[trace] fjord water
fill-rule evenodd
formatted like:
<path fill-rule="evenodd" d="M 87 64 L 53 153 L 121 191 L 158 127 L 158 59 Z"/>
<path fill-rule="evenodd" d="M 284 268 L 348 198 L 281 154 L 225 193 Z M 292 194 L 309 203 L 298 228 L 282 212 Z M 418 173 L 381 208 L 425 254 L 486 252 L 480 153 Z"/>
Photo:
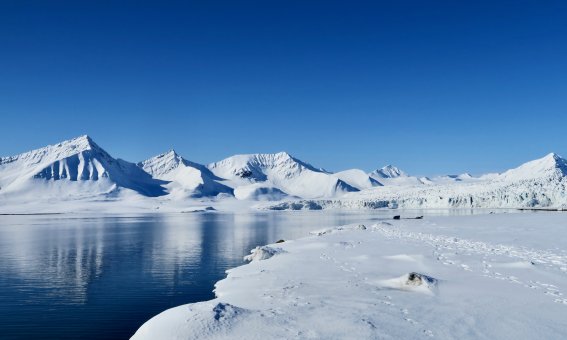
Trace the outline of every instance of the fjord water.
<path fill-rule="evenodd" d="M 117 217 L 29 216 L 0 216 L 0 334 L 3 339 L 65 339 L 125 339 L 132 335 L 143 322 L 164 310 L 181 304 L 214 298 L 213 284 L 225 276 L 225 270 L 243 264 L 242 258 L 253 247 L 285 239 L 302 237 L 315 228 L 359 221 L 359 215 L 275 213 L 261 214 L 213 214 L 183 214 Z"/>
<path fill-rule="evenodd" d="M 170 214 L 135 216 L 79 217 L 71 215 L 31 216 L 0 216 L 0 334 L 2 339 L 125 339 L 131 336 L 145 321 L 166 309 L 187 303 L 214 298 L 212 290 L 215 282 L 225 277 L 225 270 L 243 264 L 243 256 L 256 246 L 275 242 L 280 239 L 292 239 L 305 236 L 315 229 L 350 223 L 369 223 L 376 220 L 390 219 L 393 212 L 347 213 L 322 211 L 318 212 L 277 212 L 249 214 L 222 214 L 218 213 Z"/>

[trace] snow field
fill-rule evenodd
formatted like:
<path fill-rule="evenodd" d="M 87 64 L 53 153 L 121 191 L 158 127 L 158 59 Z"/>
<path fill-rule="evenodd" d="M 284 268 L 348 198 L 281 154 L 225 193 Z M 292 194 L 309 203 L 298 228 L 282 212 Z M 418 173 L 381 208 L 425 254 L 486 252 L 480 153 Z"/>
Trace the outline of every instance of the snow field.
<path fill-rule="evenodd" d="M 134 335 L 133 339 L 170 338 L 193 338 L 216 339 L 241 338 L 257 339 L 266 338 L 300 339 L 319 338 L 334 339 L 357 338 L 369 339 L 382 338 L 510 338 L 525 339 L 534 338 L 557 339 L 564 338 L 567 331 L 567 302 L 563 294 L 567 281 L 565 248 L 560 246 L 567 236 L 565 215 L 549 213 L 539 214 L 502 214 L 461 217 L 437 217 L 418 220 L 385 221 L 370 225 L 353 225 L 317 231 L 310 237 L 267 246 L 268 249 L 281 249 L 268 257 L 260 256 L 248 264 L 228 271 L 227 278 L 216 283 L 214 300 L 181 306 L 165 311 L 147 322 Z M 259 247 L 253 254 L 263 254 Z"/>

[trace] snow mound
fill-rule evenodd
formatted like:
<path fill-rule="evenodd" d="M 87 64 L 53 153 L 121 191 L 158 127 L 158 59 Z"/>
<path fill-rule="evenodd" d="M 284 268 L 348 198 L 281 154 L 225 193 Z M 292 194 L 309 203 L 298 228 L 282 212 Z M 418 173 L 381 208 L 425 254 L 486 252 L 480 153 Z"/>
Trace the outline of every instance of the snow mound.
<path fill-rule="evenodd" d="M 385 259 L 396 260 L 394 261 L 413 262 L 418 263 L 423 262 L 424 258 L 424 256 L 419 254 L 412 255 L 408 254 L 396 254 L 398 255 L 394 255 L 384 256 Z"/>
<path fill-rule="evenodd" d="M 246 311 L 245 309 L 237 307 L 227 303 L 219 303 L 212 309 L 214 315 L 213 317 L 215 321 L 220 321 L 233 319 L 239 315 L 245 313 Z"/>
<path fill-rule="evenodd" d="M 240 322 L 246 322 L 248 317 L 254 316 L 251 311 L 225 302 L 207 301 L 204 302 L 172 308 L 152 318 L 151 323 L 146 323 L 139 328 L 132 338 L 155 339 L 194 339 L 198 338 L 217 339 L 230 339 L 232 334 L 233 328 L 238 326 Z M 152 324 L 161 324 L 164 328 L 154 328 Z M 247 322 L 244 326 L 250 326 Z M 180 334 L 186 334 L 181 337 Z"/>
<path fill-rule="evenodd" d="M 286 252 L 282 249 L 268 246 L 257 246 L 257 247 L 251 250 L 251 254 L 244 257 L 244 260 L 252 262 L 253 261 L 260 261 L 268 259 L 274 256 Z"/>
<path fill-rule="evenodd" d="M 366 226 L 362 224 L 358 224 L 360 225 L 352 225 L 335 227 L 331 228 L 327 228 L 319 230 L 311 231 L 310 233 L 311 235 L 320 236 L 331 234 L 343 231 L 354 230 L 367 230 Z"/>
<path fill-rule="evenodd" d="M 438 280 L 432 277 L 420 273 L 414 272 L 410 272 L 399 277 L 391 279 L 378 281 L 378 285 L 385 288 L 392 289 L 416 292 L 421 293 L 432 295 L 436 293 L 438 286 Z"/>

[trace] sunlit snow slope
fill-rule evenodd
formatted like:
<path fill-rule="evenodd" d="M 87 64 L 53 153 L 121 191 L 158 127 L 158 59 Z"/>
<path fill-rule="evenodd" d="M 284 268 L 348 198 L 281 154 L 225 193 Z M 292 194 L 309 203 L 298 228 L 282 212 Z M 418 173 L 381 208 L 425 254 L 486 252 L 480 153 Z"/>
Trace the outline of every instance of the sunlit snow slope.
<path fill-rule="evenodd" d="M 134 164 L 118 159 L 113 158 L 96 144 L 87 136 L 82 136 L 77 138 L 14 156 L 0 158 L 0 194 L 11 196 L 25 195 L 56 196 L 63 197 L 67 196 L 90 197 L 102 194 L 113 194 L 122 189 L 128 189 L 145 196 L 158 196 L 166 194 L 161 181 L 155 179 Z"/>

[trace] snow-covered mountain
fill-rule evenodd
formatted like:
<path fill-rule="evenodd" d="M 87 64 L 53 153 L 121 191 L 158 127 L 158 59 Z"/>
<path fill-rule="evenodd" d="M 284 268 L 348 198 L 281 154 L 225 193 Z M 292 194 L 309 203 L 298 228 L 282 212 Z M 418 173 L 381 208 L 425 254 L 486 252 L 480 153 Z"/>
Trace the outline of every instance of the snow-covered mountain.
<path fill-rule="evenodd" d="M 29 194 L 37 198 L 43 198 L 52 196 L 64 198 L 73 197 L 91 197 L 103 194 L 117 194 L 123 189 L 128 189 L 145 196 L 158 196 L 167 194 L 162 186 L 163 182 L 153 178 L 134 164 L 112 157 L 85 135 L 80 137 L 14 156 L 0 158 L 0 194 L 14 196 Z"/>
<path fill-rule="evenodd" d="M 368 174 L 371 179 L 373 179 L 385 186 L 414 186 L 428 184 L 421 179 L 410 175 L 398 168 L 392 165 L 387 165 Z"/>
<path fill-rule="evenodd" d="M 71 200 L 91 200 L 103 201 L 110 197 L 115 201 L 134 195 L 139 201 L 149 197 L 158 197 L 158 201 L 151 201 L 158 205 L 175 200 L 182 206 L 186 200 L 215 201 L 228 197 L 252 201 L 287 201 L 274 208 L 314 208 L 337 207 L 360 208 L 395 207 L 405 208 L 550 207 L 567 207 L 567 160 L 554 153 L 499 174 L 489 174 L 477 177 L 467 174 L 430 177 L 414 177 L 391 165 L 368 173 L 355 169 L 333 173 L 317 168 L 286 153 L 236 155 L 206 166 L 186 160 L 173 150 L 136 164 L 112 157 L 87 135 L 14 156 L 0 158 L 0 206 L 20 198 L 20 202 Z"/>
<path fill-rule="evenodd" d="M 217 176 L 228 180 L 227 184 L 240 191 L 239 187 L 255 184 L 254 191 L 274 192 L 273 188 L 278 189 L 278 196 L 282 192 L 288 195 L 307 198 L 333 197 L 348 192 L 358 191 L 358 189 L 327 172 L 316 168 L 291 156 L 285 152 L 271 154 L 249 154 L 233 156 L 218 162 L 209 164 L 208 168 Z"/>
<path fill-rule="evenodd" d="M 551 153 L 542 158 L 528 162 L 514 169 L 509 170 L 496 177 L 496 179 L 507 181 L 519 181 L 543 179 L 561 179 L 567 176 L 567 160 L 554 153 Z"/>
<path fill-rule="evenodd" d="M 478 180 L 471 175 L 467 173 L 465 173 L 458 175 L 448 175 L 431 177 L 419 177 L 411 176 L 400 169 L 392 165 L 387 165 L 368 174 L 371 179 L 375 180 L 385 186 L 412 186 L 433 185 L 448 184 L 458 182 L 464 182 Z"/>
<path fill-rule="evenodd" d="M 404 177 L 408 177 L 407 173 L 392 165 L 387 165 L 379 169 L 375 170 L 369 174 L 371 176 L 375 178 L 391 178 Z"/>
<path fill-rule="evenodd" d="M 475 178 L 469 175 L 454 176 L 451 181 L 433 180 L 427 185 L 385 186 L 372 188 L 355 193 L 350 193 L 344 196 L 339 200 L 316 200 L 285 203 L 273 206 L 274 209 L 311 209 L 336 208 L 378 208 L 383 207 L 416 208 L 496 208 L 567 207 L 567 161 L 556 154 L 550 154 L 542 158 L 532 161 L 498 175 L 492 174 Z"/>
<path fill-rule="evenodd" d="M 222 179 L 214 175 L 206 166 L 186 160 L 173 150 L 167 152 L 138 163 L 138 166 L 153 177 L 168 182 L 165 186 L 172 197 L 177 198 L 192 197 L 215 196 L 221 193 L 232 195 L 233 189 L 218 182 Z"/>

